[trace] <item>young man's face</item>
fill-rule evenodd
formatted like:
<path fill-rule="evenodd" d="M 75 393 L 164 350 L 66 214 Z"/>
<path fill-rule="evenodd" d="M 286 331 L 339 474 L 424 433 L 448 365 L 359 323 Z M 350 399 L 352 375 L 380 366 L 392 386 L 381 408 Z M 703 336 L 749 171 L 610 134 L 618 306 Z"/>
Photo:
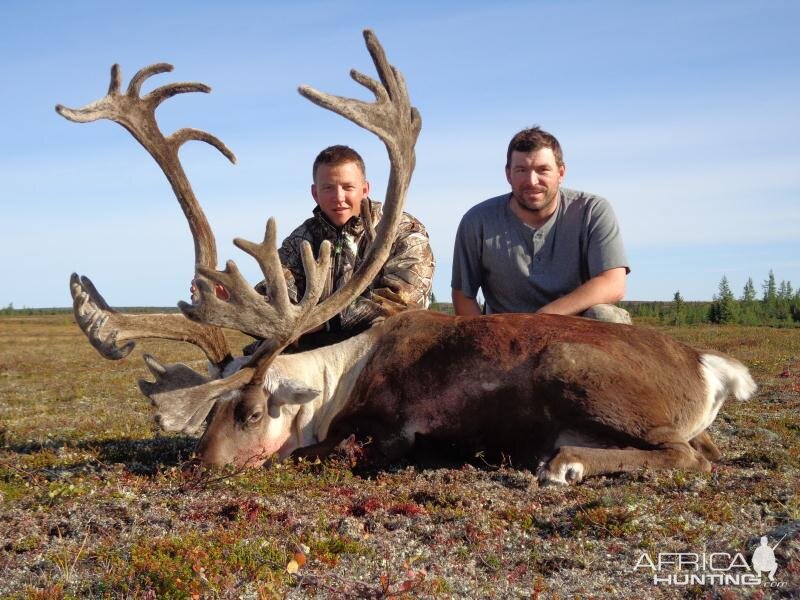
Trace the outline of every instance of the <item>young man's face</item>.
<path fill-rule="evenodd" d="M 322 164 L 318 166 L 311 189 L 312 195 L 315 201 L 329 221 L 336 227 L 342 227 L 351 217 L 360 215 L 361 200 L 369 194 L 369 184 L 358 165 L 352 161 L 336 165 L 330 165 Z"/>
<path fill-rule="evenodd" d="M 512 151 L 511 161 L 506 170 L 507 179 L 512 189 L 512 201 L 522 212 L 529 212 L 534 216 L 541 218 L 549 217 L 557 207 L 559 188 L 565 173 L 565 165 L 558 166 L 555 157 L 551 148 L 543 148 L 529 152 Z"/>

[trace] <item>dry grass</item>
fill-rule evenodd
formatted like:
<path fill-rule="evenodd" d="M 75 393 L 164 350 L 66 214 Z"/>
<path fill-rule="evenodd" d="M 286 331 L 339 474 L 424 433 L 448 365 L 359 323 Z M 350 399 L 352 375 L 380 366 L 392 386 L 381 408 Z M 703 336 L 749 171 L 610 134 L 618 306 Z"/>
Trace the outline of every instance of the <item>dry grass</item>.
<path fill-rule="evenodd" d="M 671 334 L 696 346 L 722 349 L 747 363 L 761 388 L 748 403 L 728 403 L 710 431 L 725 455 L 710 474 L 644 471 L 624 476 L 594 478 L 573 488 L 539 488 L 529 472 L 506 465 L 452 465 L 448 468 L 423 469 L 410 465 L 372 474 L 354 474 L 348 466 L 333 460 L 318 464 L 291 462 L 269 469 L 236 474 L 221 471 L 205 477 L 183 473 L 179 465 L 192 454 L 193 439 L 158 435 L 152 428 L 147 400 L 139 394 L 135 380 L 146 375 L 139 348 L 127 359 L 112 363 L 99 358 L 66 315 L 0 319 L 0 596 L 30 598 L 94 597 L 405 598 L 751 598 L 798 597 L 800 590 L 800 330 L 703 327 L 669 329 Z M 786 534 L 777 551 L 779 587 L 652 586 L 648 573 L 632 570 L 642 552 L 743 552 L 748 559 L 763 533 L 773 542 Z M 167 360 L 203 365 L 194 348 L 150 341 L 145 350 Z"/>

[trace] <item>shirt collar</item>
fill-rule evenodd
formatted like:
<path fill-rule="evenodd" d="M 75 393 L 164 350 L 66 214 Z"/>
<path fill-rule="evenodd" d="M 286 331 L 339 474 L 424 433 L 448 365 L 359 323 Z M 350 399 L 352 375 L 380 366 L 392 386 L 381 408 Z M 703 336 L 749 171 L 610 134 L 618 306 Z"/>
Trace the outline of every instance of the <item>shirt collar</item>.
<path fill-rule="evenodd" d="M 508 215 L 516 222 L 528 230 L 545 234 L 550 230 L 557 219 L 558 215 L 562 213 L 564 209 L 564 194 L 560 186 L 559 189 L 559 194 L 558 205 L 555 212 L 539 227 L 533 227 L 518 217 L 510 207 L 511 193 L 509 193 L 505 202 L 504 203 L 504 208 Z"/>

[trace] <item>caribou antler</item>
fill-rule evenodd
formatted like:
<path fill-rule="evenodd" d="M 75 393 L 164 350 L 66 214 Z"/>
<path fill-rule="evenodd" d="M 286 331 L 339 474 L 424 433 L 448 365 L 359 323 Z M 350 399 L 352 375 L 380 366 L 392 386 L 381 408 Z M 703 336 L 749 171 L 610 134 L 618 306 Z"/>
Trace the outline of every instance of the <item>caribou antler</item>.
<path fill-rule="evenodd" d="M 156 381 L 139 380 L 138 384 L 142 393 L 149 397 L 156 410 L 156 422 L 165 431 L 178 431 L 192 435 L 196 434 L 201 428 L 218 397 L 226 393 L 240 389 L 252 376 L 252 369 L 243 369 L 224 379 L 210 380 L 183 364 L 163 365 L 147 353 L 144 357 L 146 364 Z"/>
<path fill-rule="evenodd" d="M 329 270 L 330 243 L 324 242 L 315 261 L 308 242 L 303 244 L 303 263 L 306 276 L 306 292 L 299 304 L 293 305 L 289 299 L 277 251 L 274 219 L 268 221 L 264 240 L 259 244 L 238 239 L 234 243 L 257 260 L 265 277 L 267 289 L 266 298 L 256 293 L 244 279 L 233 261 L 229 261 L 223 271 L 198 266 L 197 284 L 199 299 L 197 304 L 180 303 L 179 307 L 189 319 L 241 330 L 265 339 L 243 370 L 224 380 L 232 385 L 213 385 L 215 382 L 173 392 L 163 392 L 159 398 L 160 420 L 172 423 L 174 428 L 190 432 L 213 405 L 214 398 L 235 389 L 241 389 L 244 395 L 263 394 L 262 383 L 270 364 L 282 349 L 305 332 L 325 322 L 343 309 L 366 288 L 379 272 L 389 255 L 402 214 L 406 194 L 415 163 L 414 146 L 421 128 L 421 119 L 418 110 L 411 106 L 404 80 L 400 72 L 388 63 L 384 52 L 374 33 L 368 30 L 363 35 L 381 82 L 353 70 L 350 77 L 374 92 L 376 101 L 372 103 L 330 95 L 302 85 L 298 92 L 314 103 L 339 114 L 379 136 L 387 148 L 391 168 L 382 216 L 376 231 L 370 220 L 367 224 L 371 241 L 364 260 L 347 284 L 317 305 Z M 216 296 L 213 283 L 219 283 L 228 290 L 229 298 L 226 302 Z"/>
<path fill-rule="evenodd" d="M 304 242 L 302 258 L 307 282 L 304 296 L 297 305 L 291 303 L 276 246 L 276 221 L 270 217 L 267 224 L 264 240 L 258 244 L 237 238 L 234 243 L 257 260 L 265 277 L 266 297 L 258 293 L 243 277 L 233 261 L 228 261 L 224 272 L 198 266 L 199 276 L 196 281 L 200 302 L 196 305 L 180 302 L 178 306 L 187 317 L 195 321 L 208 323 L 240 330 L 254 336 L 287 343 L 302 334 L 309 315 L 321 296 L 330 266 L 330 244 L 327 240 L 322 244 L 318 260 L 314 259 L 310 245 Z M 218 299 L 208 280 L 222 284 L 228 290 L 229 300 Z"/>
<path fill-rule="evenodd" d="M 216 268 L 217 258 L 214 235 L 192 189 L 178 157 L 178 152 L 182 144 L 190 140 L 203 141 L 215 147 L 233 163 L 237 161 L 233 153 L 216 137 L 206 132 L 188 128 L 178 130 L 166 138 L 162 133 L 156 121 L 155 110 L 165 100 L 177 94 L 191 92 L 210 92 L 210 87 L 201 83 L 173 83 L 160 87 L 140 98 L 140 90 L 144 81 L 153 75 L 172 71 L 172 64 L 158 63 L 141 69 L 132 78 L 125 92 L 121 92 L 121 76 L 119 64 L 111 67 L 111 79 L 107 95 L 81 109 L 71 109 L 57 104 L 56 111 L 69 120 L 80 123 L 109 119 L 125 127 L 154 158 L 168 179 L 187 219 L 195 245 L 195 264 L 210 268 Z M 112 310 L 86 278 L 82 285 L 74 274 L 70 282 L 76 320 L 94 347 L 106 358 L 123 358 L 133 347 L 133 341 L 119 347 L 116 343 L 138 337 L 156 337 L 189 341 L 200 346 L 211 360 L 219 365 L 231 357 L 227 342 L 219 329 L 193 323 L 174 315 L 123 315 Z"/>
<path fill-rule="evenodd" d="M 299 92 L 314 103 L 339 114 L 379 136 L 384 142 L 389 155 L 391 168 L 382 217 L 363 262 L 348 283 L 317 305 L 327 275 L 330 253 L 330 244 L 322 244 L 318 261 L 314 261 L 310 246 L 306 242 L 303 247 L 303 261 L 306 274 L 306 292 L 301 302 L 295 306 L 289 300 L 282 274 L 275 241 L 274 221 L 270 218 L 263 243 L 257 244 L 238 239 L 234 243 L 257 259 L 265 276 L 268 288 L 267 300 L 252 291 L 233 261 L 228 261 L 224 271 L 198 267 L 198 285 L 200 300 L 197 305 L 178 304 L 189 319 L 237 329 L 269 340 L 256 357 L 265 364 L 284 347 L 303 333 L 325 322 L 346 307 L 376 276 L 388 257 L 402 213 L 406 193 L 415 162 L 414 146 L 421 127 L 420 113 L 411 106 L 405 82 L 400 72 L 388 63 L 383 49 L 373 32 L 365 30 L 364 37 L 381 81 L 377 81 L 354 70 L 350 71 L 352 78 L 372 91 L 376 99 L 373 103 L 326 94 L 307 86 L 300 86 Z M 224 302 L 215 296 L 211 282 L 222 284 L 230 291 L 230 299 Z"/>
<path fill-rule="evenodd" d="M 364 290 L 379 272 L 389 255 L 402 214 L 408 188 L 415 165 L 414 147 L 421 129 L 421 117 L 418 110 L 411 105 L 405 81 L 400 71 L 389 63 L 383 49 L 372 30 L 364 30 L 365 42 L 380 78 L 380 83 L 354 69 L 349 73 L 353 79 L 373 92 L 377 102 L 370 103 L 320 92 L 309 86 L 301 86 L 298 91 L 305 97 L 319 106 L 335 112 L 377 135 L 385 143 L 390 161 L 390 172 L 382 215 L 375 234 L 375 240 L 371 245 L 359 272 L 345 285 L 316 307 L 309 317 L 310 321 L 317 324 L 325 322 L 339 312 Z"/>
<path fill-rule="evenodd" d="M 237 161 L 233 153 L 216 137 L 206 132 L 188 128 L 178 130 L 168 137 L 164 136 L 158 126 L 155 115 L 156 108 L 165 100 L 177 94 L 192 92 L 211 92 L 211 87 L 201 83 L 173 83 L 158 88 L 143 97 L 139 96 L 142 83 L 153 75 L 172 71 L 173 66 L 165 63 L 158 63 L 141 69 L 132 78 L 125 93 L 120 93 L 121 75 L 119 64 L 114 64 L 111 69 L 111 80 L 107 95 L 81 109 L 71 109 L 58 104 L 55 109 L 59 114 L 71 121 L 83 123 L 104 119 L 109 119 L 125 127 L 153 157 L 159 165 L 169 181 L 187 218 L 195 244 L 195 262 L 210 267 L 216 266 L 217 260 L 214 236 L 178 158 L 178 151 L 182 144 L 190 140 L 203 141 L 215 147 L 233 163 Z"/>
<path fill-rule="evenodd" d="M 76 322 L 98 352 L 107 359 L 118 360 L 128 355 L 135 345 L 135 340 L 146 338 L 172 339 L 191 343 L 199 347 L 215 365 L 224 366 L 231 358 L 225 338 L 219 328 L 205 326 L 188 320 L 180 313 L 143 315 L 120 313 L 110 307 L 88 277 L 80 277 L 74 272 L 70 279 L 70 285 Z"/>

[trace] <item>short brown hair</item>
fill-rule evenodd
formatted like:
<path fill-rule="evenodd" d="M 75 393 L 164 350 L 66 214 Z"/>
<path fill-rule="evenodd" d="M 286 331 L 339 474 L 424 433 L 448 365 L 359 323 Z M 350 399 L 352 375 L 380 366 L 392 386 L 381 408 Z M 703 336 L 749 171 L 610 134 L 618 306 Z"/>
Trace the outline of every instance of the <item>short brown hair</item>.
<path fill-rule="evenodd" d="M 561 147 L 557 139 L 551 134 L 541 129 L 537 124 L 531 127 L 524 129 L 513 136 L 508 146 L 506 168 L 510 167 L 512 153 L 515 151 L 524 152 L 534 152 L 543 148 L 550 148 L 553 152 L 557 165 L 560 167 L 564 165 Z"/>
<path fill-rule="evenodd" d="M 328 165 L 335 166 L 351 162 L 356 164 L 359 168 L 364 178 L 366 178 L 366 171 L 364 162 L 361 156 L 353 149 L 345 145 L 333 145 L 322 150 L 317 156 L 314 161 L 312 169 L 312 179 L 315 179 L 317 170 L 320 165 Z"/>

